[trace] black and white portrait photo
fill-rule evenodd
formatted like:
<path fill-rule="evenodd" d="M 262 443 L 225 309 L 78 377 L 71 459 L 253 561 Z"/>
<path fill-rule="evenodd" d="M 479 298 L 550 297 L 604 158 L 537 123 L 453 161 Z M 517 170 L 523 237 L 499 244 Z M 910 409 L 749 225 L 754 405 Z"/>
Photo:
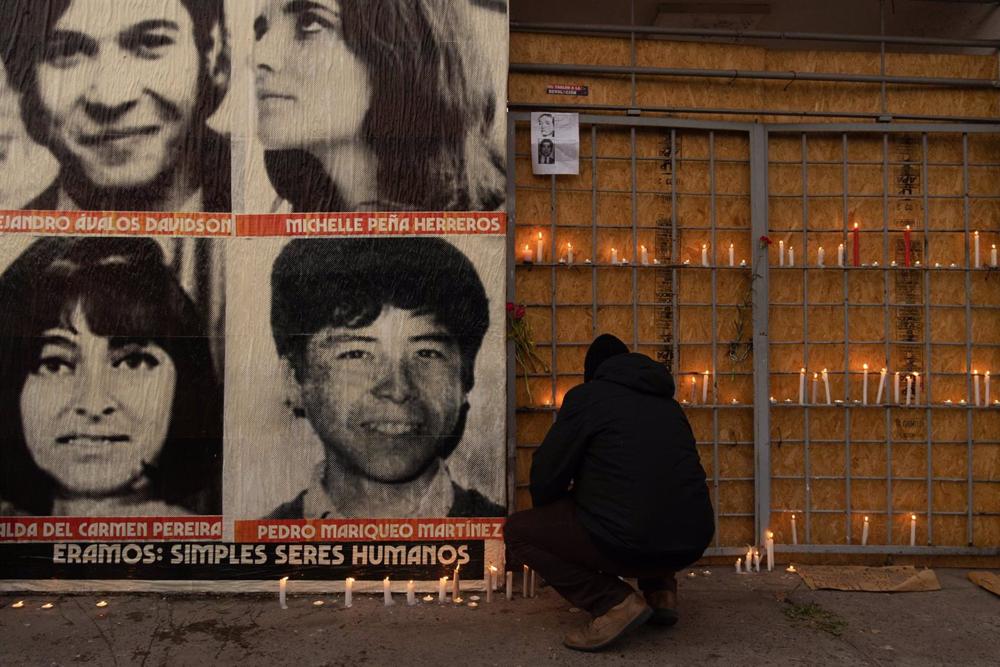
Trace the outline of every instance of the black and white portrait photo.
<path fill-rule="evenodd" d="M 531 131 L 532 171 L 536 175 L 578 174 L 580 145 L 579 132 L 579 115 L 574 113 L 534 112 L 531 115 Z"/>
<path fill-rule="evenodd" d="M 472 0 L 255 0 L 257 9 L 253 24 L 257 138 L 262 149 L 262 166 L 247 170 L 261 185 L 248 187 L 249 210 L 277 213 L 308 211 L 420 210 L 425 211 L 499 210 L 505 203 L 505 118 L 507 43 L 507 2 Z M 252 199 L 258 192 L 273 188 L 270 202 Z"/>
<path fill-rule="evenodd" d="M 20 115 L 0 114 L 0 123 L 22 127 L 0 128 L 0 134 L 24 134 L 49 153 L 56 168 L 49 169 L 46 162 L 30 179 L 2 197 L 11 208 L 42 210 L 91 210 L 231 212 L 230 138 L 209 124 L 229 91 L 231 55 L 223 0 L 159 0 L 152 2 L 113 0 L 0 0 L 0 48 L 7 84 L 0 98 L 16 96 Z"/>
<path fill-rule="evenodd" d="M 550 139 L 542 139 L 538 145 L 538 164 L 555 164 L 555 147 L 554 142 Z"/>
<path fill-rule="evenodd" d="M 226 513 L 236 518 L 361 518 L 486 517 L 505 515 L 505 391 L 503 273 L 504 237 L 323 238 L 254 240 L 254 251 L 241 253 L 238 264 L 230 265 L 228 303 L 258 303 L 268 293 L 270 309 L 233 308 L 228 322 L 229 344 L 227 367 L 231 384 L 226 397 L 226 480 Z"/>
<path fill-rule="evenodd" d="M 222 421 L 222 325 L 224 317 L 222 249 L 212 240 L 79 237 L 6 237 L 0 256 L 0 414 L 0 516 L 169 516 L 221 514 Z"/>

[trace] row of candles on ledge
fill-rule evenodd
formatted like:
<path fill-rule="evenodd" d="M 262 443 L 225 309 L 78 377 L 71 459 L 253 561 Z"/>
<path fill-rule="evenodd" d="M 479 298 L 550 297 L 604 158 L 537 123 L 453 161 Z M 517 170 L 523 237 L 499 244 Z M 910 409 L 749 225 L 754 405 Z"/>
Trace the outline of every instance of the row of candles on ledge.
<path fill-rule="evenodd" d="M 448 602 L 448 592 L 450 587 L 452 603 L 461 605 L 467 601 L 461 597 L 460 586 L 460 568 L 456 567 L 451 578 L 444 576 L 438 580 L 438 597 L 428 594 L 421 598 L 422 602 L 444 604 Z M 536 597 L 536 572 L 524 564 L 522 571 L 522 597 L 529 598 Z M 498 588 L 498 567 L 489 564 L 486 586 L 486 603 L 492 603 Z M 353 606 L 354 585 L 356 580 L 349 576 L 345 581 L 344 607 L 349 608 Z M 384 606 L 391 606 L 395 604 L 391 588 L 391 580 L 387 575 L 383 580 L 382 592 Z M 279 579 L 279 604 L 282 609 L 288 609 L 287 602 L 288 576 Z M 413 606 L 417 604 L 415 585 L 414 580 L 408 580 L 405 591 L 407 606 Z M 508 601 L 513 600 L 513 571 L 507 570 L 504 585 L 505 596 Z M 478 608 L 480 597 L 473 594 L 466 605 L 471 608 Z M 312 603 L 316 606 L 322 606 L 324 601 L 318 600 Z"/>
<path fill-rule="evenodd" d="M 907 406 L 920 405 L 922 386 L 922 375 L 918 372 L 903 373 L 896 371 L 893 375 L 893 386 L 892 395 L 894 404 Z M 972 394 L 972 405 L 979 407 L 987 407 L 991 405 L 991 381 L 990 370 L 981 375 L 975 368 L 971 374 Z M 826 404 L 842 403 L 842 400 L 832 400 L 828 369 L 813 373 L 811 389 L 811 404 L 820 404 L 820 385 L 821 381 Z M 886 391 L 887 369 L 882 367 L 879 372 L 879 380 L 874 405 L 882 405 L 884 395 L 888 404 L 888 396 Z M 869 405 L 869 376 L 870 372 L 868 364 L 863 364 L 862 377 L 862 398 L 854 402 L 864 405 Z M 804 367 L 800 369 L 798 400 L 799 404 L 806 405 L 806 389 L 807 371 Z M 1000 405 L 1000 400 L 993 400 L 992 405 Z M 962 399 L 958 404 L 965 405 L 966 401 Z M 771 397 L 771 403 L 777 403 L 776 399 Z M 952 400 L 947 400 L 944 404 L 952 404 Z"/>
<path fill-rule="evenodd" d="M 863 516 L 863 521 L 861 545 L 868 546 L 870 531 L 870 521 L 869 516 Z M 910 514 L 910 535 L 909 546 L 916 546 L 916 538 L 917 514 Z M 790 525 L 793 545 L 798 545 L 797 519 L 796 514 L 792 513 Z M 773 550 L 773 533 L 768 530 L 768 542 L 772 544 Z"/>

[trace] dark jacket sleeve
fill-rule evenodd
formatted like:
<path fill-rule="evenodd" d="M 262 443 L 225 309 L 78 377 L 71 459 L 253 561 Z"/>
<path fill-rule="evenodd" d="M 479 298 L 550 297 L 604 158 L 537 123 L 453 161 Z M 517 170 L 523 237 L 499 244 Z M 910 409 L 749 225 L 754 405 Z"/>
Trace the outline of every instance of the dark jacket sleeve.
<path fill-rule="evenodd" d="M 588 442 L 588 435 L 586 425 L 586 397 L 582 387 L 577 387 L 567 393 L 556 419 L 533 458 L 530 474 L 530 490 L 534 506 L 541 506 L 552 502 L 568 494 L 570 485 L 577 472 Z"/>

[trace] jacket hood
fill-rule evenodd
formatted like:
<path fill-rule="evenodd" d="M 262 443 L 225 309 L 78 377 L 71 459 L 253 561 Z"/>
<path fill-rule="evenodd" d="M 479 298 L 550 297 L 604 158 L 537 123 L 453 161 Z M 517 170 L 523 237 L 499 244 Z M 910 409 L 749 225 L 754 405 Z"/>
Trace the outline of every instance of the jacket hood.
<path fill-rule="evenodd" d="M 673 378 L 665 366 L 640 353 L 630 353 L 614 356 L 600 365 L 596 372 L 594 379 L 607 381 L 622 385 L 643 393 L 658 395 L 668 398 L 673 398 L 675 387 Z"/>

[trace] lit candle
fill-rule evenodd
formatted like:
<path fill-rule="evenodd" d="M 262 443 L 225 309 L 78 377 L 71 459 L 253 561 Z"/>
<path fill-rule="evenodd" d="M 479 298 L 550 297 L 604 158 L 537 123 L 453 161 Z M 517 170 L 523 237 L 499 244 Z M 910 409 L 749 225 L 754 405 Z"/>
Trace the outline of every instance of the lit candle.
<path fill-rule="evenodd" d="M 18 609 L 22 608 L 26 605 L 25 604 L 23 600 L 18 600 L 11 605 L 12 608 Z"/>
<path fill-rule="evenodd" d="M 863 524 L 862 541 L 862 546 L 866 546 L 868 542 L 870 525 L 869 522 L 869 517 L 865 515 Z"/>
<path fill-rule="evenodd" d="M 452 601 L 457 603 L 461 600 L 460 591 L 460 576 L 459 574 L 460 566 L 456 566 L 456 567 L 453 573 L 452 586 Z"/>
<path fill-rule="evenodd" d="M 409 606 L 413 606 L 416 604 L 415 591 L 415 585 L 413 580 L 409 580 L 406 587 L 407 605 Z"/>
<path fill-rule="evenodd" d="M 345 596 L 344 607 L 351 607 L 352 605 L 353 585 L 355 581 L 354 578 L 349 577 L 345 579 Z"/>
<path fill-rule="evenodd" d="M 896 371 L 894 374 L 894 403 L 899 405 L 900 401 L 900 372 Z"/>
<path fill-rule="evenodd" d="M 980 404 L 980 381 L 978 371 L 974 369 L 973 372 L 974 399 L 974 405 L 978 407 Z"/>
<path fill-rule="evenodd" d="M 543 236 L 540 231 L 537 236 L 536 245 L 536 263 L 542 263 L 543 259 Z"/>
<path fill-rule="evenodd" d="M 734 268 L 735 264 L 734 244 L 730 242 L 728 252 L 729 266 Z"/>
<path fill-rule="evenodd" d="M 742 574 L 742 560 L 741 558 L 737 558 L 735 565 L 736 573 L 738 574 Z"/>
<path fill-rule="evenodd" d="M 690 379 L 690 403 L 694 404 L 696 401 L 697 378 L 693 374 Z"/>
<path fill-rule="evenodd" d="M 748 546 L 748 549 L 745 555 L 744 561 L 747 572 L 752 572 L 753 550 L 752 548 Z"/>
<path fill-rule="evenodd" d="M 644 245 L 640 245 L 640 255 L 641 263 L 644 267 L 649 265 L 649 260 L 647 247 Z"/>
<path fill-rule="evenodd" d="M 806 374 L 806 370 L 804 367 L 800 369 L 799 384 L 799 404 L 805 404 L 805 392 Z"/>
<path fill-rule="evenodd" d="M 529 568 L 527 564 L 523 565 L 522 578 L 522 597 L 526 599 L 529 595 Z"/>
<path fill-rule="evenodd" d="M 103 608 L 108 606 L 108 602 L 106 600 L 102 600 L 98 602 L 97 602 L 95 606 L 99 608 Z"/>
<path fill-rule="evenodd" d="M 910 225 L 906 225 L 904 233 L 904 265 L 907 267 L 911 266 L 911 229 Z"/>
<path fill-rule="evenodd" d="M 530 597 L 533 598 L 536 596 L 536 571 L 532 569 L 530 573 L 530 583 L 529 585 L 530 589 Z"/>
<path fill-rule="evenodd" d="M 862 404 L 867 405 L 868 401 L 868 365 L 866 362 L 863 366 L 863 389 Z"/>
<path fill-rule="evenodd" d="M 823 379 L 826 397 L 826 401 L 828 405 L 832 403 L 831 393 L 829 379 L 829 375 L 827 369 L 822 369 L 822 379 Z"/>
<path fill-rule="evenodd" d="M 795 255 L 793 246 L 789 245 L 788 252 L 788 265 L 793 268 L 795 264 Z"/>
<path fill-rule="evenodd" d="M 532 263 L 533 259 L 532 253 L 529 245 L 525 243 L 523 253 L 523 263 Z"/>
<path fill-rule="evenodd" d="M 920 405 L 921 387 L 921 378 L 918 372 L 913 372 L 914 394 L 914 405 L 916 406 Z"/>
<path fill-rule="evenodd" d="M 793 513 L 791 517 L 791 529 L 793 545 L 798 545 L 797 530 L 797 526 L 796 515 Z"/>
<path fill-rule="evenodd" d="M 916 514 L 911 514 L 910 539 L 910 546 L 916 546 Z"/>
<path fill-rule="evenodd" d="M 774 535 L 772 531 L 767 531 L 765 544 L 767 563 L 767 571 L 773 571 L 774 563 Z"/>
<path fill-rule="evenodd" d="M 786 568 L 786 572 L 791 573 L 796 573 L 797 571 L 794 565 L 795 564 L 791 564 Z"/>
<path fill-rule="evenodd" d="M 709 266 L 708 255 L 708 244 L 702 244 L 702 264 L 705 268 Z"/>
<path fill-rule="evenodd" d="M 838 267 L 844 267 L 844 259 L 845 251 L 844 244 L 838 244 Z"/>
<path fill-rule="evenodd" d="M 817 402 L 818 396 L 818 392 L 819 374 L 814 372 L 812 387 L 811 398 L 811 403 L 815 405 Z"/>
<path fill-rule="evenodd" d="M 779 240 L 779 266 L 785 266 L 785 244 L 783 240 Z"/>
<path fill-rule="evenodd" d="M 574 256 L 573 247 L 572 243 L 567 243 L 567 264 L 571 266 L 574 262 Z"/>
<path fill-rule="evenodd" d="M 860 232 L 858 223 L 855 223 L 853 230 L 853 266 L 858 267 L 860 266 Z"/>
<path fill-rule="evenodd" d="M 489 583 L 487 587 L 487 597 L 486 601 L 489 603 L 493 602 L 494 593 L 496 586 L 497 568 L 491 564 L 489 567 Z"/>
<path fill-rule="evenodd" d="M 708 391 L 710 376 L 710 371 L 706 370 L 703 375 L 702 396 L 702 403 L 707 405 L 708 401 Z"/>
<path fill-rule="evenodd" d="M 913 380 L 912 375 L 908 374 L 906 377 L 906 389 L 905 406 L 911 406 L 913 384 Z"/>
<path fill-rule="evenodd" d="M 443 576 L 439 579 L 438 596 L 438 602 L 443 605 L 447 599 L 447 588 L 448 576 Z"/>
<path fill-rule="evenodd" d="M 975 231 L 973 236 L 974 240 L 974 264 L 975 268 L 980 268 L 981 265 L 980 260 L 980 241 L 979 232 Z"/>
<path fill-rule="evenodd" d="M 996 244 L 992 244 L 991 249 L 991 267 L 998 267 L 998 255 L 997 248 Z"/>
<path fill-rule="evenodd" d="M 616 248 L 612 247 L 611 250 L 611 264 L 614 265 L 618 265 L 618 252 Z"/>
<path fill-rule="evenodd" d="M 884 390 L 887 372 L 887 368 L 882 368 L 880 371 L 880 378 L 876 401 L 874 402 L 877 404 L 881 404 Z"/>
<path fill-rule="evenodd" d="M 279 579 L 279 603 L 281 609 L 287 609 L 286 598 L 288 576 Z"/>
<path fill-rule="evenodd" d="M 991 398 L 990 381 L 990 371 L 985 371 L 984 376 L 984 387 L 985 391 L 984 396 L 984 407 L 988 407 L 991 403 L 990 398 Z"/>
<path fill-rule="evenodd" d="M 384 606 L 390 606 L 394 604 L 392 597 L 391 591 L 390 580 L 388 576 L 386 576 L 383 581 L 383 588 Z"/>
<path fill-rule="evenodd" d="M 761 555 L 758 549 L 753 549 L 753 554 L 754 572 L 760 572 L 760 567 Z"/>
<path fill-rule="evenodd" d="M 817 263 L 819 267 L 823 267 L 825 263 L 825 250 L 821 245 L 818 249 Z"/>
<path fill-rule="evenodd" d="M 505 589 L 506 599 L 511 602 L 513 595 L 513 571 L 506 571 L 505 580 Z"/>

